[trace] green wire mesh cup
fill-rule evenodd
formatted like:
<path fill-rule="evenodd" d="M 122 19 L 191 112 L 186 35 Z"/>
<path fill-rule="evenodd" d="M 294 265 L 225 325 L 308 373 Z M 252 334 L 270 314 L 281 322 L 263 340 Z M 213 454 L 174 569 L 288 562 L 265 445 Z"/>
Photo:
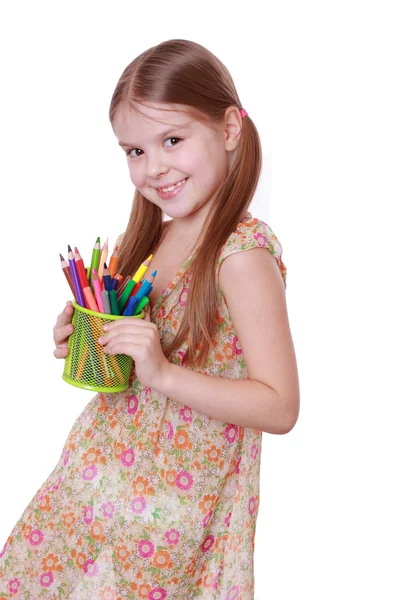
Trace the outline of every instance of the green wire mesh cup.
<path fill-rule="evenodd" d="M 74 330 L 69 338 L 68 345 L 69 353 L 65 360 L 64 371 L 62 377 L 68 383 L 77 387 L 93 391 L 110 393 L 122 391 L 128 389 L 130 372 L 132 367 L 133 359 L 125 354 L 109 355 L 103 352 L 103 347 L 96 341 L 104 332 L 103 328 L 104 324 L 122 318 L 144 318 L 144 313 L 143 309 L 139 314 L 132 317 L 125 317 L 95 312 L 82 307 L 76 303 L 72 303 L 74 308 L 72 323 Z"/>

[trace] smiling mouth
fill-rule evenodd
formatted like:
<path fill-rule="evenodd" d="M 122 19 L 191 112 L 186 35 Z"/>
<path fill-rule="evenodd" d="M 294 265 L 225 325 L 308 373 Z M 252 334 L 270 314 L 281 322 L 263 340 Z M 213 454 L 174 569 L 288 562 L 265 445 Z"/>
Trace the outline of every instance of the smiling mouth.
<path fill-rule="evenodd" d="M 160 191 L 165 192 L 170 192 L 180 187 L 185 183 L 188 178 L 186 178 L 182 180 L 173 185 L 166 187 L 160 188 L 156 188 Z"/>

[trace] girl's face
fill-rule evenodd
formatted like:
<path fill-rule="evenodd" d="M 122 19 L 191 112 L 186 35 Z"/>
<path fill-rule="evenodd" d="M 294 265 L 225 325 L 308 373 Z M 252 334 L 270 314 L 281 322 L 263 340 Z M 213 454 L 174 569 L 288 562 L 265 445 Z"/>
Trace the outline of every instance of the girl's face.
<path fill-rule="evenodd" d="M 174 105 L 174 110 L 165 111 L 166 105 L 152 103 L 145 106 L 141 104 L 132 109 L 125 105 L 120 106 L 113 123 L 113 130 L 121 146 L 127 155 L 131 181 L 144 197 L 158 206 L 170 217 L 176 219 L 188 219 L 192 222 L 204 221 L 219 186 L 227 175 L 232 158 L 232 152 L 228 150 L 223 127 L 210 127 L 182 112 L 186 108 Z"/>

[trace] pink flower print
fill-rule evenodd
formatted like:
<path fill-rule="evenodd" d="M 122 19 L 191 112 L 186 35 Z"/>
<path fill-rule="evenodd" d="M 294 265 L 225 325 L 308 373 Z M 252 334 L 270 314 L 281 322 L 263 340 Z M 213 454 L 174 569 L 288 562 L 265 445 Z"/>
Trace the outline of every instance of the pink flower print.
<path fill-rule="evenodd" d="M 232 514 L 232 512 L 229 512 L 227 516 L 224 520 L 224 524 L 228 527 L 230 526 L 230 521 Z"/>
<path fill-rule="evenodd" d="M 238 474 L 239 472 L 240 474 L 240 463 L 242 459 L 242 457 L 240 456 L 237 461 L 235 465 L 235 467 L 234 472 Z"/>
<path fill-rule="evenodd" d="M 135 456 L 134 452 L 132 448 L 128 448 L 121 456 L 120 459 L 124 466 L 130 467 L 134 463 L 135 457 Z"/>
<path fill-rule="evenodd" d="M 171 422 L 169 421 L 164 423 L 164 427 L 166 431 L 166 436 L 168 440 L 173 438 L 174 434 L 174 430 Z"/>
<path fill-rule="evenodd" d="M 103 512 L 103 516 L 106 518 L 112 518 L 115 510 L 115 507 L 111 501 L 107 501 L 109 502 L 102 504 L 101 508 Z"/>
<path fill-rule="evenodd" d="M 250 456 L 253 460 L 256 459 L 257 456 L 259 451 L 256 445 L 254 443 L 251 448 Z"/>
<path fill-rule="evenodd" d="M 182 471 L 177 475 L 176 480 L 176 485 L 182 490 L 188 490 L 192 487 L 193 483 L 193 478 L 189 473 L 185 471 Z"/>
<path fill-rule="evenodd" d="M 89 505 L 85 508 L 84 515 L 84 520 L 85 524 L 90 525 L 93 521 L 94 514 L 93 513 L 93 507 L 90 505 Z"/>
<path fill-rule="evenodd" d="M 4 555 L 6 550 L 7 544 L 8 543 L 5 543 L 3 548 L 0 553 L 0 558 Z"/>
<path fill-rule="evenodd" d="M 52 488 L 52 490 L 58 490 L 59 487 L 61 482 L 62 482 L 62 479 L 63 478 L 59 477 L 57 482 Z"/>
<path fill-rule="evenodd" d="M 157 587 L 150 591 L 148 595 L 148 600 L 163 600 L 166 598 L 167 594 L 166 590 L 163 588 Z"/>
<path fill-rule="evenodd" d="M 179 306 L 183 307 L 186 306 L 188 298 L 188 287 L 185 286 L 182 291 L 180 295 L 179 302 Z"/>
<path fill-rule="evenodd" d="M 219 574 L 222 571 L 218 571 L 220 572 L 214 576 L 214 577 L 212 581 L 211 587 L 214 589 L 218 589 L 218 580 Z"/>
<path fill-rule="evenodd" d="M 40 502 L 43 498 L 44 498 L 47 493 L 51 488 L 51 486 L 48 486 L 44 491 L 39 497 L 39 504 Z"/>
<path fill-rule="evenodd" d="M 230 424 L 225 428 L 224 433 L 225 437 L 229 443 L 231 443 L 235 442 L 238 437 L 238 426 L 236 425 Z"/>
<path fill-rule="evenodd" d="M 127 399 L 127 412 L 130 414 L 134 414 L 137 412 L 139 405 L 139 400 L 137 396 L 135 395 L 130 395 Z"/>
<path fill-rule="evenodd" d="M 186 359 L 187 355 L 187 351 L 181 350 L 179 350 L 178 353 L 177 353 L 181 361 L 181 365 L 184 366 L 185 366 L 187 361 Z"/>
<path fill-rule="evenodd" d="M 261 233 L 257 233 L 254 237 L 260 247 L 266 247 L 267 245 L 267 240 L 266 236 L 262 235 Z"/>
<path fill-rule="evenodd" d="M 214 537 L 211 533 L 210 535 L 208 535 L 201 546 L 203 552 L 206 552 L 213 546 L 215 538 Z"/>
<path fill-rule="evenodd" d="M 54 579 L 53 575 L 51 571 L 49 571 L 42 574 L 40 578 L 40 585 L 43 587 L 48 587 L 53 583 Z"/>
<path fill-rule="evenodd" d="M 82 475 L 84 480 L 93 480 L 98 473 L 98 471 L 96 465 L 90 465 L 84 469 L 82 473 Z"/>
<path fill-rule="evenodd" d="M 31 545 L 36 546 L 41 544 L 44 538 L 44 537 L 41 531 L 37 529 L 36 529 L 31 532 L 31 533 L 29 537 L 29 541 Z"/>
<path fill-rule="evenodd" d="M 140 540 L 138 544 L 138 549 L 140 556 L 144 558 L 148 558 L 152 556 L 154 553 L 154 545 L 148 540 Z"/>
<path fill-rule="evenodd" d="M 204 529 L 207 526 L 212 516 L 212 511 L 209 511 L 205 516 L 202 521 L 203 527 Z"/>
<path fill-rule="evenodd" d="M 14 594 L 18 593 L 19 587 L 21 586 L 21 582 L 16 578 L 12 580 L 10 580 L 8 585 L 10 594 L 14 595 Z"/>
<path fill-rule="evenodd" d="M 165 533 L 165 537 L 167 541 L 168 545 L 175 545 L 179 543 L 179 539 L 181 535 L 179 531 L 175 529 L 171 529 Z"/>
<path fill-rule="evenodd" d="M 191 423 L 193 419 L 192 418 L 192 410 L 190 407 L 186 406 L 184 406 L 180 411 L 180 415 L 185 422 Z"/>
<path fill-rule="evenodd" d="M 97 575 L 99 571 L 99 567 L 98 566 L 93 559 L 88 559 L 85 563 L 83 567 L 84 571 L 85 571 L 86 575 L 92 577 Z"/>
<path fill-rule="evenodd" d="M 238 586 L 232 586 L 234 587 L 230 588 L 226 596 L 225 600 L 235 600 L 238 598 L 239 592 L 240 590 Z"/>
<path fill-rule="evenodd" d="M 256 502 L 254 496 L 250 498 L 248 504 L 248 510 L 250 515 L 253 515 L 255 511 L 256 507 Z"/>
<path fill-rule="evenodd" d="M 233 340 L 233 344 L 235 355 L 241 355 L 242 353 L 242 349 L 239 340 L 237 336 L 234 336 Z"/>
<path fill-rule="evenodd" d="M 144 511 L 146 507 L 146 502 L 144 498 L 142 497 L 136 497 L 132 500 L 131 505 L 132 511 L 136 514 L 142 514 Z"/>
<path fill-rule="evenodd" d="M 63 462 L 64 466 L 68 463 L 70 455 L 70 449 L 68 449 L 68 450 L 65 454 Z"/>

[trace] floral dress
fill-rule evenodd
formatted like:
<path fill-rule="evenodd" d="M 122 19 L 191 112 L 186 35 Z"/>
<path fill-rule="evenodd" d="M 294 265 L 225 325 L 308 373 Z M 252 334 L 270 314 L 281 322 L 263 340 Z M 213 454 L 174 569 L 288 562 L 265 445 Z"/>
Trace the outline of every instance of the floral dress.
<path fill-rule="evenodd" d="M 255 531 L 259 504 L 259 475 L 262 432 L 212 418 L 142 385 L 132 370 L 130 386 L 126 392 L 110 394 L 98 393 L 87 405 L 72 427 L 57 465 L 26 508 L 0 552 L 0 598 L 92 600 L 254 600 L 253 560 Z M 205 366 L 198 371 L 210 376 L 241 380 L 247 377 L 246 364 L 221 290 L 218 285 L 218 328 L 215 347 L 211 349 Z M 158 325 L 162 347 L 166 347 L 176 332 L 185 309 L 190 281 L 187 271 L 194 254 L 194 250 L 151 310 L 151 320 Z M 220 264 L 229 254 L 257 247 L 267 248 L 276 259 L 286 288 L 286 269 L 282 261 L 282 246 L 268 225 L 248 213 L 220 251 L 216 272 L 217 282 Z M 169 357 L 171 362 L 184 366 L 187 348 L 187 341 Z"/>

